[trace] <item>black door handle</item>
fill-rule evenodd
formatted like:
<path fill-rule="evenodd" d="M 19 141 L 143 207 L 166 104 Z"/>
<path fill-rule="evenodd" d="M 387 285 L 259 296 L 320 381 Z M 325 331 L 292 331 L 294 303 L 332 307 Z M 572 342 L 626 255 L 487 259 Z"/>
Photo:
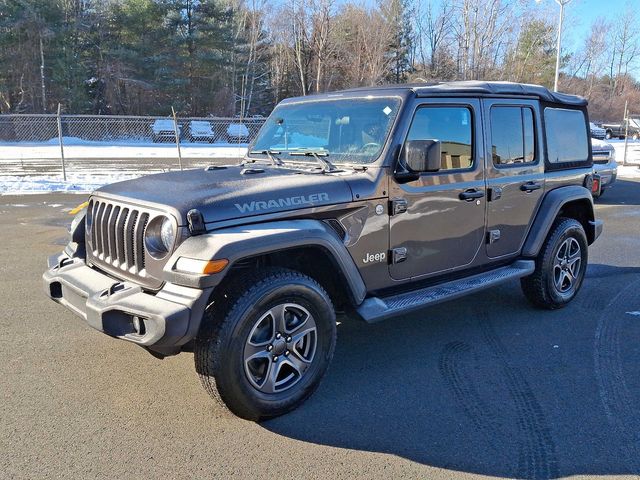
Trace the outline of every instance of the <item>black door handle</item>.
<path fill-rule="evenodd" d="M 458 195 L 461 200 L 470 201 L 476 199 L 478 199 L 484 197 L 484 191 L 479 190 L 475 189 L 469 189 L 462 192 Z"/>
<path fill-rule="evenodd" d="M 530 192 L 541 189 L 542 188 L 542 184 L 537 182 L 528 182 L 526 183 L 521 185 L 520 188 L 521 191 L 529 193 Z"/>

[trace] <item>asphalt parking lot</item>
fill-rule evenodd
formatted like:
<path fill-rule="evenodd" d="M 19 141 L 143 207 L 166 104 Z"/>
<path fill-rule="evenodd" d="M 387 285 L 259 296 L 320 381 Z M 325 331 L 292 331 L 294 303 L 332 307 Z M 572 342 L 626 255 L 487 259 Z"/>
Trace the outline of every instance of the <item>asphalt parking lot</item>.
<path fill-rule="evenodd" d="M 47 256 L 62 249 L 69 209 L 84 201 L 84 196 L 56 194 L 0 198 L 0 396 L 0 478 L 467 478 L 477 475 L 500 477 L 543 478 L 563 476 L 640 475 L 640 180 L 622 180 L 598 202 L 597 213 L 605 222 L 604 234 L 590 250 L 590 264 L 584 287 L 574 303 L 562 311 L 535 311 L 525 300 L 516 282 L 415 314 L 371 326 L 342 318 L 334 362 L 318 392 L 303 406 L 289 415 L 258 425 L 224 413 L 200 387 L 189 353 L 159 361 L 134 345 L 112 339 L 89 328 L 83 321 L 44 297 L 40 280 Z"/>

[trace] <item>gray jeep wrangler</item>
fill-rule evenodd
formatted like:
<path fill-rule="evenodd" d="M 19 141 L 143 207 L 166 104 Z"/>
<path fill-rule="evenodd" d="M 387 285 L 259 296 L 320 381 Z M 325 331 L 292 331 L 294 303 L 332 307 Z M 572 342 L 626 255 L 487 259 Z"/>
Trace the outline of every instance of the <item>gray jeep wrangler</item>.
<path fill-rule="evenodd" d="M 285 100 L 275 108 L 240 164 L 158 174 L 105 186 L 91 194 L 87 207 L 72 221 L 70 241 L 62 253 L 51 258 L 43 280 L 47 295 L 85 319 L 90 326 L 109 335 L 140 345 L 159 357 L 193 350 L 196 369 L 206 391 L 240 417 L 257 420 L 281 415 L 301 404 L 318 386 L 332 358 L 336 341 L 336 311 L 344 311 L 372 323 L 519 278 L 525 295 L 537 308 L 562 308 L 578 294 L 587 268 L 588 247 L 601 233 L 602 223 L 595 219 L 590 187 L 593 182 L 587 102 L 579 97 L 551 92 L 540 86 L 507 83 L 455 82 L 359 89 Z"/>

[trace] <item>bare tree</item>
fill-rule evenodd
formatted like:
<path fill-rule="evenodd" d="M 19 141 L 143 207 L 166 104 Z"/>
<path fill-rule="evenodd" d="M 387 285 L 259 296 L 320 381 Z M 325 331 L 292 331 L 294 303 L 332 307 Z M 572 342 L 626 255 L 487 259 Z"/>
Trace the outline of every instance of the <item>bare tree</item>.
<path fill-rule="evenodd" d="M 416 28 L 417 36 L 417 48 L 424 77 L 443 78 L 443 68 L 446 63 L 446 56 L 449 45 L 452 40 L 452 14 L 453 6 L 450 0 L 443 0 L 436 9 L 431 1 L 427 2 L 417 2 Z"/>
<path fill-rule="evenodd" d="M 625 10 L 618 16 L 615 22 L 616 27 L 614 28 L 612 41 L 613 45 L 613 53 L 611 57 L 610 68 L 610 75 L 612 80 L 611 87 L 611 95 L 619 93 L 620 81 L 621 75 L 627 75 L 630 67 L 634 64 L 637 59 L 640 52 L 639 38 L 640 34 L 637 18 L 634 7 L 631 2 L 627 2 Z"/>

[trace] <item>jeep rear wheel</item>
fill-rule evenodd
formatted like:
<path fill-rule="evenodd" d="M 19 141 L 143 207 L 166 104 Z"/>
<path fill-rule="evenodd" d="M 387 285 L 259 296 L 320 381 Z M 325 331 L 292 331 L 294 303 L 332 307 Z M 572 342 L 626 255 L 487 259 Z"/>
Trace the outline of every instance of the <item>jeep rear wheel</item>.
<path fill-rule="evenodd" d="M 336 339 L 336 322 L 332 303 L 323 288 L 311 278 L 294 271 L 279 269 L 269 271 L 241 283 L 252 286 L 230 302 L 227 309 L 211 307 L 204 316 L 205 327 L 196 342 L 194 353 L 196 368 L 203 386 L 209 394 L 238 416 L 256 421 L 281 415 L 297 407 L 316 390 L 333 356 Z M 223 313 L 225 318 L 218 318 Z"/>
<path fill-rule="evenodd" d="M 555 309 L 563 307 L 571 301 L 578 292 L 582 284 L 587 266 L 588 254 L 588 246 L 585 232 L 581 224 L 577 220 L 566 218 L 559 218 L 555 222 L 536 260 L 536 267 L 533 274 L 520 280 L 521 286 L 526 297 L 536 306 L 548 309 Z"/>

